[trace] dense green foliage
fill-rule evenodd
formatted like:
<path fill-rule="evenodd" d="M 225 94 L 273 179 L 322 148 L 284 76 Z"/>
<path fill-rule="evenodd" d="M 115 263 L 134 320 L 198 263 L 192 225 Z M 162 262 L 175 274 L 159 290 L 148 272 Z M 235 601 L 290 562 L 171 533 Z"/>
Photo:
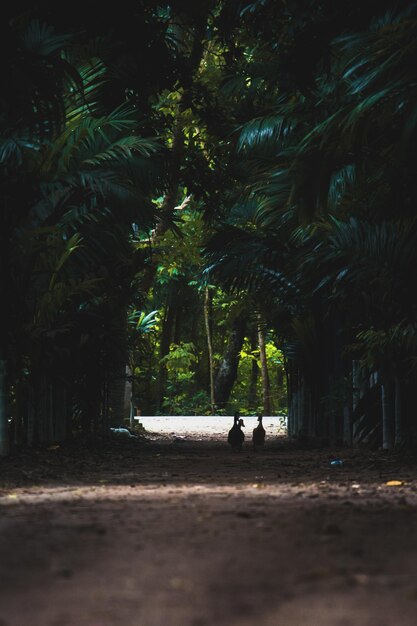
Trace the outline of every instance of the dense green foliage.
<path fill-rule="evenodd" d="M 73 4 L 68 15 L 47 1 L 7 9 L 2 25 L 2 69 L 7 87 L 1 100 L 0 179 L 0 287 L 3 294 L 3 321 L 0 334 L 0 439 L 3 454 L 10 440 L 32 444 L 62 440 L 78 430 L 95 433 L 128 418 L 127 382 L 134 406 L 147 413 L 255 412 L 287 412 L 290 435 L 398 448 L 416 443 L 415 397 L 417 342 L 416 323 L 417 303 L 412 272 L 417 252 L 415 163 L 417 12 L 413 2 L 369 2 L 318 0 L 208 0 L 201 2 L 139 0 L 106 7 L 96 2 Z"/>
<path fill-rule="evenodd" d="M 416 329 L 416 299 L 409 272 L 416 260 L 415 187 L 411 179 L 415 160 L 416 98 L 414 56 L 416 52 L 416 15 L 413 3 L 358 6 L 354 3 L 262 2 L 247 6 L 249 47 L 235 63 L 232 82 L 224 86 L 252 109 L 249 117 L 244 110 L 235 142 L 246 187 L 236 201 L 236 210 L 246 217 L 241 224 L 229 217 L 209 244 L 210 271 L 236 290 L 248 290 L 264 307 L 264 314 L 282 338 L 282 348 L 288 360 L 290 387 L 289 429 L 295 435 L 324 436 L 349 442 L 367 440 L 388 449 L 415 438 L 413 386 L 415 381 Z M 375 402 L 371 384 L 381 391 L 380 409 Z"/>

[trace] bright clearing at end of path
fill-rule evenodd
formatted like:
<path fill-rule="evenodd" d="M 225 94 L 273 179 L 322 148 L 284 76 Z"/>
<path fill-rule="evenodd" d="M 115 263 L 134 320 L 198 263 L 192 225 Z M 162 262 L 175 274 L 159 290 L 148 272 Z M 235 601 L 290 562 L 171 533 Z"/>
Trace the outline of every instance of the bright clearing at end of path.
<path fill-rule="evenodd" d="M 198 436 L 202 438 L 217 436 L 226 438 L 229 430 L 233 424 L 233 416 L 208 415 L 198 416 L 136 416 L 135 418 L 148 432 L 184 436 Z M 267 416 L 263 418 L 263 424 L 268 438 L 286 435 L 286 422 L 284 416 Z M 252 440 L 252 431 L 257 425 L 257 415 L 243 416 L 245 425 L 244 430 L 246 441 Z"/>

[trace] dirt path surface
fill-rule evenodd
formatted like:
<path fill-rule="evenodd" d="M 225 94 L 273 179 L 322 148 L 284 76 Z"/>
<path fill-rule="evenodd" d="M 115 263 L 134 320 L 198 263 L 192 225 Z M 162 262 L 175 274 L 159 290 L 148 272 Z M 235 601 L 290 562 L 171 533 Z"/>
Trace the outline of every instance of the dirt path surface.
<path fill-rule="evenodd" d="M 417 617 L 417 459 L 350 450 L 301 450 L 277 437 L 260 453 L 253 452 L 249 445 L 240 453 L 232 453 L 224 439 L 210 436 L 199 441 L 155 435 L 147 439 L 104 441 L 97 445 L 54 448 L 35 453 L 21 453 L 0 463 L 0 626 L 416 626 Z M 336 456 L 341 456 L 345 464 L 335 468 L 328 463 Z"/>

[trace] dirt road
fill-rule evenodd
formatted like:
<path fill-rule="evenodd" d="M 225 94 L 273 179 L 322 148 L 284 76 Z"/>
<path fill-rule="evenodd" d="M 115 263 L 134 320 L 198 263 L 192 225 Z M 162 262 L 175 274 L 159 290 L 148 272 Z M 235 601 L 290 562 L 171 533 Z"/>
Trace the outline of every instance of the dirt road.
<path fill-rule="evenodd" d="M 0 626 L 416 626 L 417 617 L 417 460 L 346 450 L 300 450 L 281 439 L 272 440 L 262 453 L 254 453 L 248 445 L 242 453 L 232 453 L 224 439 L 208 438 L 196 441 L 165 437 L 142 440 L 127 440 L 76 449 L 69 447 L 46 450 L 40 454 L 28 453 L 0 462 Z M 344 465 L 336 468 L 328 464 L 336 455 L 343 457 Z"/>

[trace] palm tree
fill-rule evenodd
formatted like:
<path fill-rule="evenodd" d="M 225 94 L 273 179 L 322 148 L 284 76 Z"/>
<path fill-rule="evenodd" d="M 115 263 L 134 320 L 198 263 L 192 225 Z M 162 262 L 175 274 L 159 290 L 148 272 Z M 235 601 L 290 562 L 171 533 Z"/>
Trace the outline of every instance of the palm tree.
<path fill-rule="evenodd" d="M 3 41 L 9 42 L 3 62 L 3 75 L 9 88 L 2 101 L 1 124 L 0 161 L 2 166 L 0 183 L 2 193 L 0 263 L 1 267 L 0 290 L 7 298 L 4 308 L 4 321 L 0 334 L 0 359 L 2 375 L 0 395 L 2 399 L 0 418 L 1 427 L 0 454 L 8 453 L 8 430 L 7 423 L 9 412 L 7 407 L 8 389 L 19 361 L 15 351 L 19 343 L 19 331 L 22 327 L 25 315 L 24 298 L 24 285 L 19 281 L 22 262 L 16 242 L 16 237 L 20 237 L 25 223 L 30 220 L 30 210 L 33 203 L 36 180 L 33 169 L 43 145 L 57 132 L 61 131 L 65 121 L 63 92 L 65 83 L 69 82 L 77 89 L 80 85 L 77 73 L 62 57 L 62 52 L 71 40 L 68 35 L 56 35 L 53 30 L 37 21 L 33 21 L 23 26 L 7 22 L 3 24 Z"/>
<path fill-rule="evenodd" d="M 6 205 L 4 213 L 10 219 L 5 224 L 4 268 L 14 268 L 14 283 L 5 275 L 2 286 L 12 294 L 9 304 L 8 318 L 14 321 L 2 335 L 2 354 L 15 356 L 8 367 L 9 385 L 22 379 L 23 371 L 29 371 L 29 405 L 35 406 L 35 423 L 32 408 L 26 421 L 32 438 L 36 421 L 38 438 L 48 440 L 57 437 L 52 419 L 54 390 L 59 378 L 71 405 L 71 393 L 78 390 L 84 398 L 84 426 L 99 420 L 102 378 L 109 369 L 99 370 L 102 360 L 116 355 L 123 348 L 112 349 L 113 320 L 123 311 L 123 326 L 126 333 L 128 303 L 135 273 L 128 231 L 148 230 L 155 224 L 155 209 L 146 195 L 158 179 L 151 174 L 147 163 L 158 147 L 154 140 L 141 138 L 137 133 L 136 110 L 124 105 L 108 113 L 99 112 L 96 98 L 104 79 L 104 65 L 96 58 L 81 60 L 73 48 L 74 66 L 59 55 L 59 48 L 68 38 L 54 38 L 51 30 L 39 25 L 35 29 L 29 24 L 28 36 L 43 38 L 41 50 L 62 60 L 61 72 L 59 108 L 55 103 L 57 86 L 52 92 L 53 106 L 48 109 L 46 92 L 44 109 L 50 112 L 43 125 L 38 124 L 38 103 L 32 120 L 26 116 L 10 135 L 5 134 L 0 153 L 4 168 L 3 188 Z M 87 341 L 90 349 L 84 352 L 96 356 L 88 361 L 94 373 L 82 368 L 77 371 L 77 350 L 82 352 Z M 91 381 L 86 408 L 84 392 Z M 35 127 L 27 130 L 26 123 L 32 123 Z M 60 437 L 66 436 L 60 425 Z M 56 368 L 62 360 L 67 365 Z M 59 80 L 53 73 L 53 84 Z M 17 209 L 12 213 L 12 201 Z"/>
<path fill-rule="evenodd" d="M 412 3 L 401 12 L 389 12 L 381 19 L 375 19 L 375 7 L 364 20 L 347 11 L 363 30 L 341 35 L 336 11 L 332 16 L 334 41 L 328 51 L 323 49 L 309 68 L 309 77 L 298 75 L 289 81 L 282 62 L 297 51 L 297 39 L 304 27 L 313 31 L 323 17 L 319 14 L 292 36 L 284 19 L 265 26 L 253 16 L 275 10 L 270 2 L 247 5 L 243 12 L 250 13 L 255 32 L 268 30 L 268 41 L 253 46 L 237 63 L 234 76 L 226 85 L 226 98 L 239 93 L 240 103 L 236 114 L 248 117 L 238 128 L 235 144 L 241 159 L 240 170 L 243 190 L 227 223 L 221 223 L 207 250 L 208 270 L 230 288 L 247 290 L 261 302 L 283 338 L 290 378 L 289 394 L 302 400 L 301 420 L 290 418 L 292 433 L 338 436 L 344 432 L 342 405 L 336 410 L 334 389 L 345 380 L 344 398 L 347 428 L 351 431 L 351 363 L 346 351 L 355 343 L 364 366 L 382 372 L 389 388 L 397 380 L 397 409 L 406 404 L 399 395 L 413 378 L 411 367 L 416 307 L 405 272 L 415 261 L 413 210 L 415 193 L 410 166 L 414 161 L 416 96 L 414 68 L 416 13 Z M 295 36 L 283 55 L 283 47 L 274 45 Z M 381 356 L 370 358 L 377 341 Z M 407 340 L 399 343 L 399 328 L 403 329 Z M 400 362 L 396 375 L 391 366 Z"/>

